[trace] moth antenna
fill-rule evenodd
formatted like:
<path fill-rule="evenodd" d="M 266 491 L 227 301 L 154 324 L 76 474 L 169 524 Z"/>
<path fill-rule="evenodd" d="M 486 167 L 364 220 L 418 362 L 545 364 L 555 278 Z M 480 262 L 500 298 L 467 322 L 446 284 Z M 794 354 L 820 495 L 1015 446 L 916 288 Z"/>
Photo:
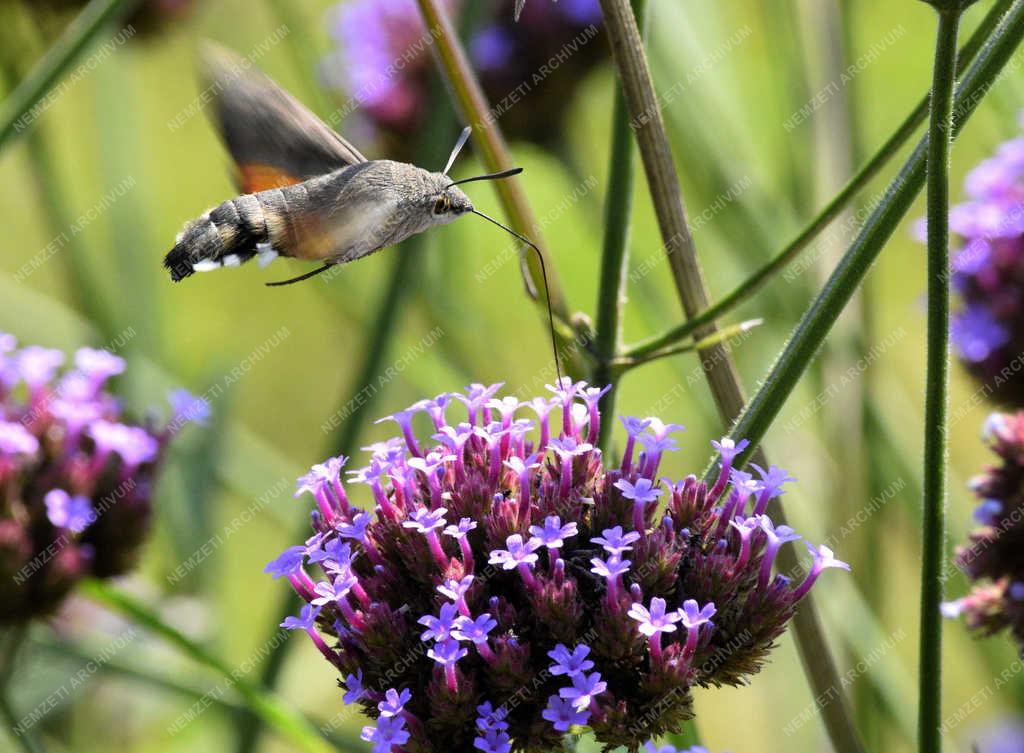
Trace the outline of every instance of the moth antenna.
<path fill-rule="evenodd" d="M 265 283 L 266 286 L 270 287 L 290 285 L 316 276 L 336 265 L 334 264 L 328 263 L 312 271 L 290 279 L 282 281 Z"/>
<path fill-rule="evenodd" d="M 554 325 L 554 320 L 544 257 L 538 246 L 527 238 L 495 219 L 475 209 L 470 211 L 504 230 L 532 248 L 536 254 L 540 264 L 547 308 L 552 349 L 559 384 L 561 384 L 562 377 L 560 367 Z"/>
<path fill-rule="evenodd" d="M 501 179 L 513 176 L 523 172 L 523 168 L 518 167 L 505 170 L 499 172 L 481 175 L 463 179 L 450 183 L 445 190 L 454 186 L 470 182 Z"/>
<path fill-rule="evenodd" d="M 452 151 L 445 167 L 441 174 L 448 175 L 449 171 L 471 135 L 472 130 L 470 126 L 466 126 L 461 133 Z"/>

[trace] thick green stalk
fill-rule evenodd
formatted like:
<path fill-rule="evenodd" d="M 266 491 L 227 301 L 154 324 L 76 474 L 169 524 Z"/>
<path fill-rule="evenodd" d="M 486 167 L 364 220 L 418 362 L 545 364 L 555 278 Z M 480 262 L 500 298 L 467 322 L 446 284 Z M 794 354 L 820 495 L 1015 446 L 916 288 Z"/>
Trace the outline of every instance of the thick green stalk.
<path fill-rule="evenodd" d="M 19 134 L 31 126 L 32 111 L 83 51 L 110 22 L 125 16 L 140 0 L 92 0 L 85 8 L 68 26 L 62 35 L 12 93 L 0 105 L 0 150 L 14 134 Z"/>
<path fill-rule="evenodd" d="M 927 94 L 875 153 L 804 229 L 771 259 L 721 299 L 694 316 L 661 334 L 642 341 L 628 348 L 625 355 L 638 356 L 661 349 L 690 335 L 697 329 L 719 318 L 750 298 L 800 254 L 845 208 L 901 149 L 929 114 Z M 1012 0 L 1000 0 L 995 3 L 961 51 L 958 59 L 961 71 L 969 63 L 1012 4 Z"/>
<path fill-rule="evenodd" d="M 594 346 L 597 361 L 591 381 L 598 386 L 610 385 L 610 389 L 603 399 L 602 413 L 609 417 L 614 415 L 618 382 L 616 370 L 612 366 L 612 360 L 617 357 L 621 346 L 623 317 L 626 295 L 626 277 L 628 269 L 628 249 L 635 180 L 635 149 L 630 126 L 630 115 L 621 90 L 616 89 L 612 115 L 612 136 L 609 173 L 604 212 L 604 232 L 596 315 Z M 608 453 L 613 426 L 611 419 L 601 422 L 599 445 L 603 452 Z M 633 6 L 639 27 L 644 28 L 648 0 L 634 0 Z"/>
<path fill-rule="evenodd" d="M 685 212 L 679 180 L 636 20 L 626 0 L 600 0 L 616 67 L 631 114 L 650 191 L 679 297 L 689 319 L 708 306 L 708 294 Z M 826 642 L 811 598 L 806 600 L 795 616 L 794 625 L 804 670 L 816 697 L 833 694 L 843 686 Z M 724 343 L 699 350 L 704 370 L 722 421 L 729 426 L 743 408 L 745 398 L 735 366 Z M 864 753 L 842 693 L 836 699 L 822 708 L 822 715 L 832 744 L 839 753 Z M 703 340 L 719 331 L 712 320 L 694 331 L 694 339 Z M 792 548 L 783 548 L 779 566 L 786 568 L 796 565 Z M 782 505 L 776 506 L 779 523 L 786 522 Z M 768 466 L 762 452 L 756 449 L 762 465 Z"/>
<path fill-rule="evenodd" d="M 310 753 L 335 753 L 333 747 L 326 742 L 308 720 L 283 702 L 281 698 L 257 684 L 251 682 L 226 662 L 218 658 L 162 619 L 148 607 L 99 580 L 86 580 L 81 587 L 84 594 L 164 639 L 195 661 L 221 675 L 244 700 L 251 711 L 259 716 L 264 723 L 275 729 L 298 749 Z"/>
<path fill-rule="evenodd" d="M 748 438 L 754 447 L 761 441 L 848 301 L 912 204 L 924 184 L 927 141 L 924 137 L 887 190 L 884 198 L 872 213 L 817 297 L 796 326 L 793 334 L 758 390 L 737 420 L 731 433 L 733 438 Z M 965 74 L 954 99 L 952 132 L 955 137 L 979 104 L 1024 37 L 1024 0 L 1014 0 L 1009 11 L 990 36 L 977 58 Z"/>
<path fill-rule="evenodd" d="M 960 0 L 935 2 L 938 18 L 928 134 L 926 169 L 927 177 L 927 267 L 928 287 L 927 348 L 924 441 L 922 529 L 922 574 L 920 627 L 918 732 L 920 753 L 941 753 L 941 732 L 942 620 L 940 612 L 945 544 L 945 520 L 947 495 L 949 355 L 949 167 L 957 35 L 963 8 Z"/>

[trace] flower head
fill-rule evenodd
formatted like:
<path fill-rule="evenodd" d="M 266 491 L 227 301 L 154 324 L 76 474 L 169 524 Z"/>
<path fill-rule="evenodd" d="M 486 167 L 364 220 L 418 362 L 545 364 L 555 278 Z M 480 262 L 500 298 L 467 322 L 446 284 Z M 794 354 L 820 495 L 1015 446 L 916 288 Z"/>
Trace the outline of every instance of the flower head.
<path fill-rule="evenodd" d="M 19 349 L 14 337 L 0 332 L 0 488 L 4 503 L 0 505 L 0 628 L 52 613 L 82 577 L 106 578 L 125 573 L 134 566 L 148 532 L 152 510 L 152 493 L 163 450 L 176 434 L 174 420 L 165 426 L 139 425 L 125 415 L 122 404 L 108 388 L 108 379 L 125 371 L 125 360 L 107 351 L 83 347 L 69 360 L 62 351 L 30 345 Z"/>
<path fill-rule="evenodd" d="M 1024 647 L 1024 564 L 1020 554 L 1020 542 L 1024 536 L 1024 497 L 1020 494 L 1024 486 L 1024 411 L 1013 414 L 992 414 L 986 422 L 983 436 L 999 462 L 971 481 L 970 486 L 979 501 L 974 516 L 979 525 L 971 534 L 968 541 L 957 549 L 956 562 L 974 586 L 968 594 L 943 606 L 943 615 L 952 618 L 965 616 L 968 628 L 982 635 L 991 635 L 1008 629 L 1018 645 Z"/>
<path fill-rule="evenodd" d="M 961 303 L 951 318 L 951 340 L 956 355 L 967 370 L 997 402 L 1016 408 L 1024 407 L 1024 374 L 1015 364 L 1024 348 L 1024 278 L 1021 274 L 1021 259 L 1024 249 L 1024 163 L 1021 157 L 1022 140 L 1018 137 L 1000 146 L 992 156 L 984 160 L 969 173 L 965 182 L 966 200 L 950 209 L 950 228 L 953 234 L 952 283 Z M 924 242 L 927 234 L 923 226 L 917 236 Z"/>
<path fill-rule="evenodd" d="M 745 443 L 719 442 L 726 477 L 719 492 L 692 477 L 675 484 L 651 476 L 653 457 L 675 427 L 653 418 L 627 422 L 627 435 L 650 438 L 634 469 L 608 468 L 590 440 L 600 428 L 599 394 L 584 384 L 565 381 L 551 387 L 553 398 L 505 401 L 492 386 L 474 385 L 429 429 L 432 439 L 403 437 L 402 446 L 419 450 L 377 456 L 355 480 L 368 482 L 366 512 L 332 522 L 314 515 L 314 537 L 278 558 L 268 569 L 283 576 L 308 603 L 323 607 L 314 630 L 324 634 L 321 649 L 344 678 L 345 688 L 409 688 L 412 697 L 400 698 L 408 749 L 459 753 L 556 749 L 564 732 L 587 724 L 602 745 L 635 749 L 654 736 L 677 730 L 692 714 L 692 695 L 698 688 L 745 682 L 763 664 L 810 582 L 793 588 L 783 577 L 761 584 L 762 569 L 772 572 L 773 546 L 787 536 L 763 511 L 746 517 L 738 502 L 775 496 L 790 479 L 780 468 L 769 468 L 758 481 L 730 468 Z M 522 405 L 539 408 L 537 425 L 513 437 L 503 423 Z M 378 691 L 346 696 L 376 718 L 387 701 Z M 669 693 L 676 701 L 659 715 L 645 714 L 651 700 Z M 394 730 L 380 722 L 366 734 L 376 746 Z M 817 574 L 832 562 L 818 549 Z M 534 688 L 526 699 L 514 695 L 522 687 Z M 316 567 L 324 576 L 307 576 Z"/>

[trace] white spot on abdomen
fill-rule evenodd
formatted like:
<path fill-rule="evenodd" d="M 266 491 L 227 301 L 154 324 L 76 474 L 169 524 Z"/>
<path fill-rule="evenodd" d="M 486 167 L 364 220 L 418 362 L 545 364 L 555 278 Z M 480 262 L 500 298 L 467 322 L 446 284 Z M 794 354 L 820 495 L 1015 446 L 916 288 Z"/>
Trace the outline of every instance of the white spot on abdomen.
<path fill-rule="evenodd" d="M 275 259 L 279 256 L 278 252 L 274 249 L 272 245 L 268 243 L 258 243 L 256 247 L 257 248 L 258 256 L 257 260 L 260 267 L 264 268 L 270 264 Z"/>

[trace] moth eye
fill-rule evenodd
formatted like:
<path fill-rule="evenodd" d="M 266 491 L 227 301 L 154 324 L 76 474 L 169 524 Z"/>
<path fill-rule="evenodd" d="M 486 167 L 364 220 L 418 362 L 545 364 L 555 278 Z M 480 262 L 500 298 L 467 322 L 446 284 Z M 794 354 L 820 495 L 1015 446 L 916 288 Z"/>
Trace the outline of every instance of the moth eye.
<path fill-rule="evenodd" d="M 443 195 L 436 200 L 433 209 L 433 213 L 438 215 L 442 214 L 447 211 L 449 204 L 448 200 L 446 196 Z"/>

